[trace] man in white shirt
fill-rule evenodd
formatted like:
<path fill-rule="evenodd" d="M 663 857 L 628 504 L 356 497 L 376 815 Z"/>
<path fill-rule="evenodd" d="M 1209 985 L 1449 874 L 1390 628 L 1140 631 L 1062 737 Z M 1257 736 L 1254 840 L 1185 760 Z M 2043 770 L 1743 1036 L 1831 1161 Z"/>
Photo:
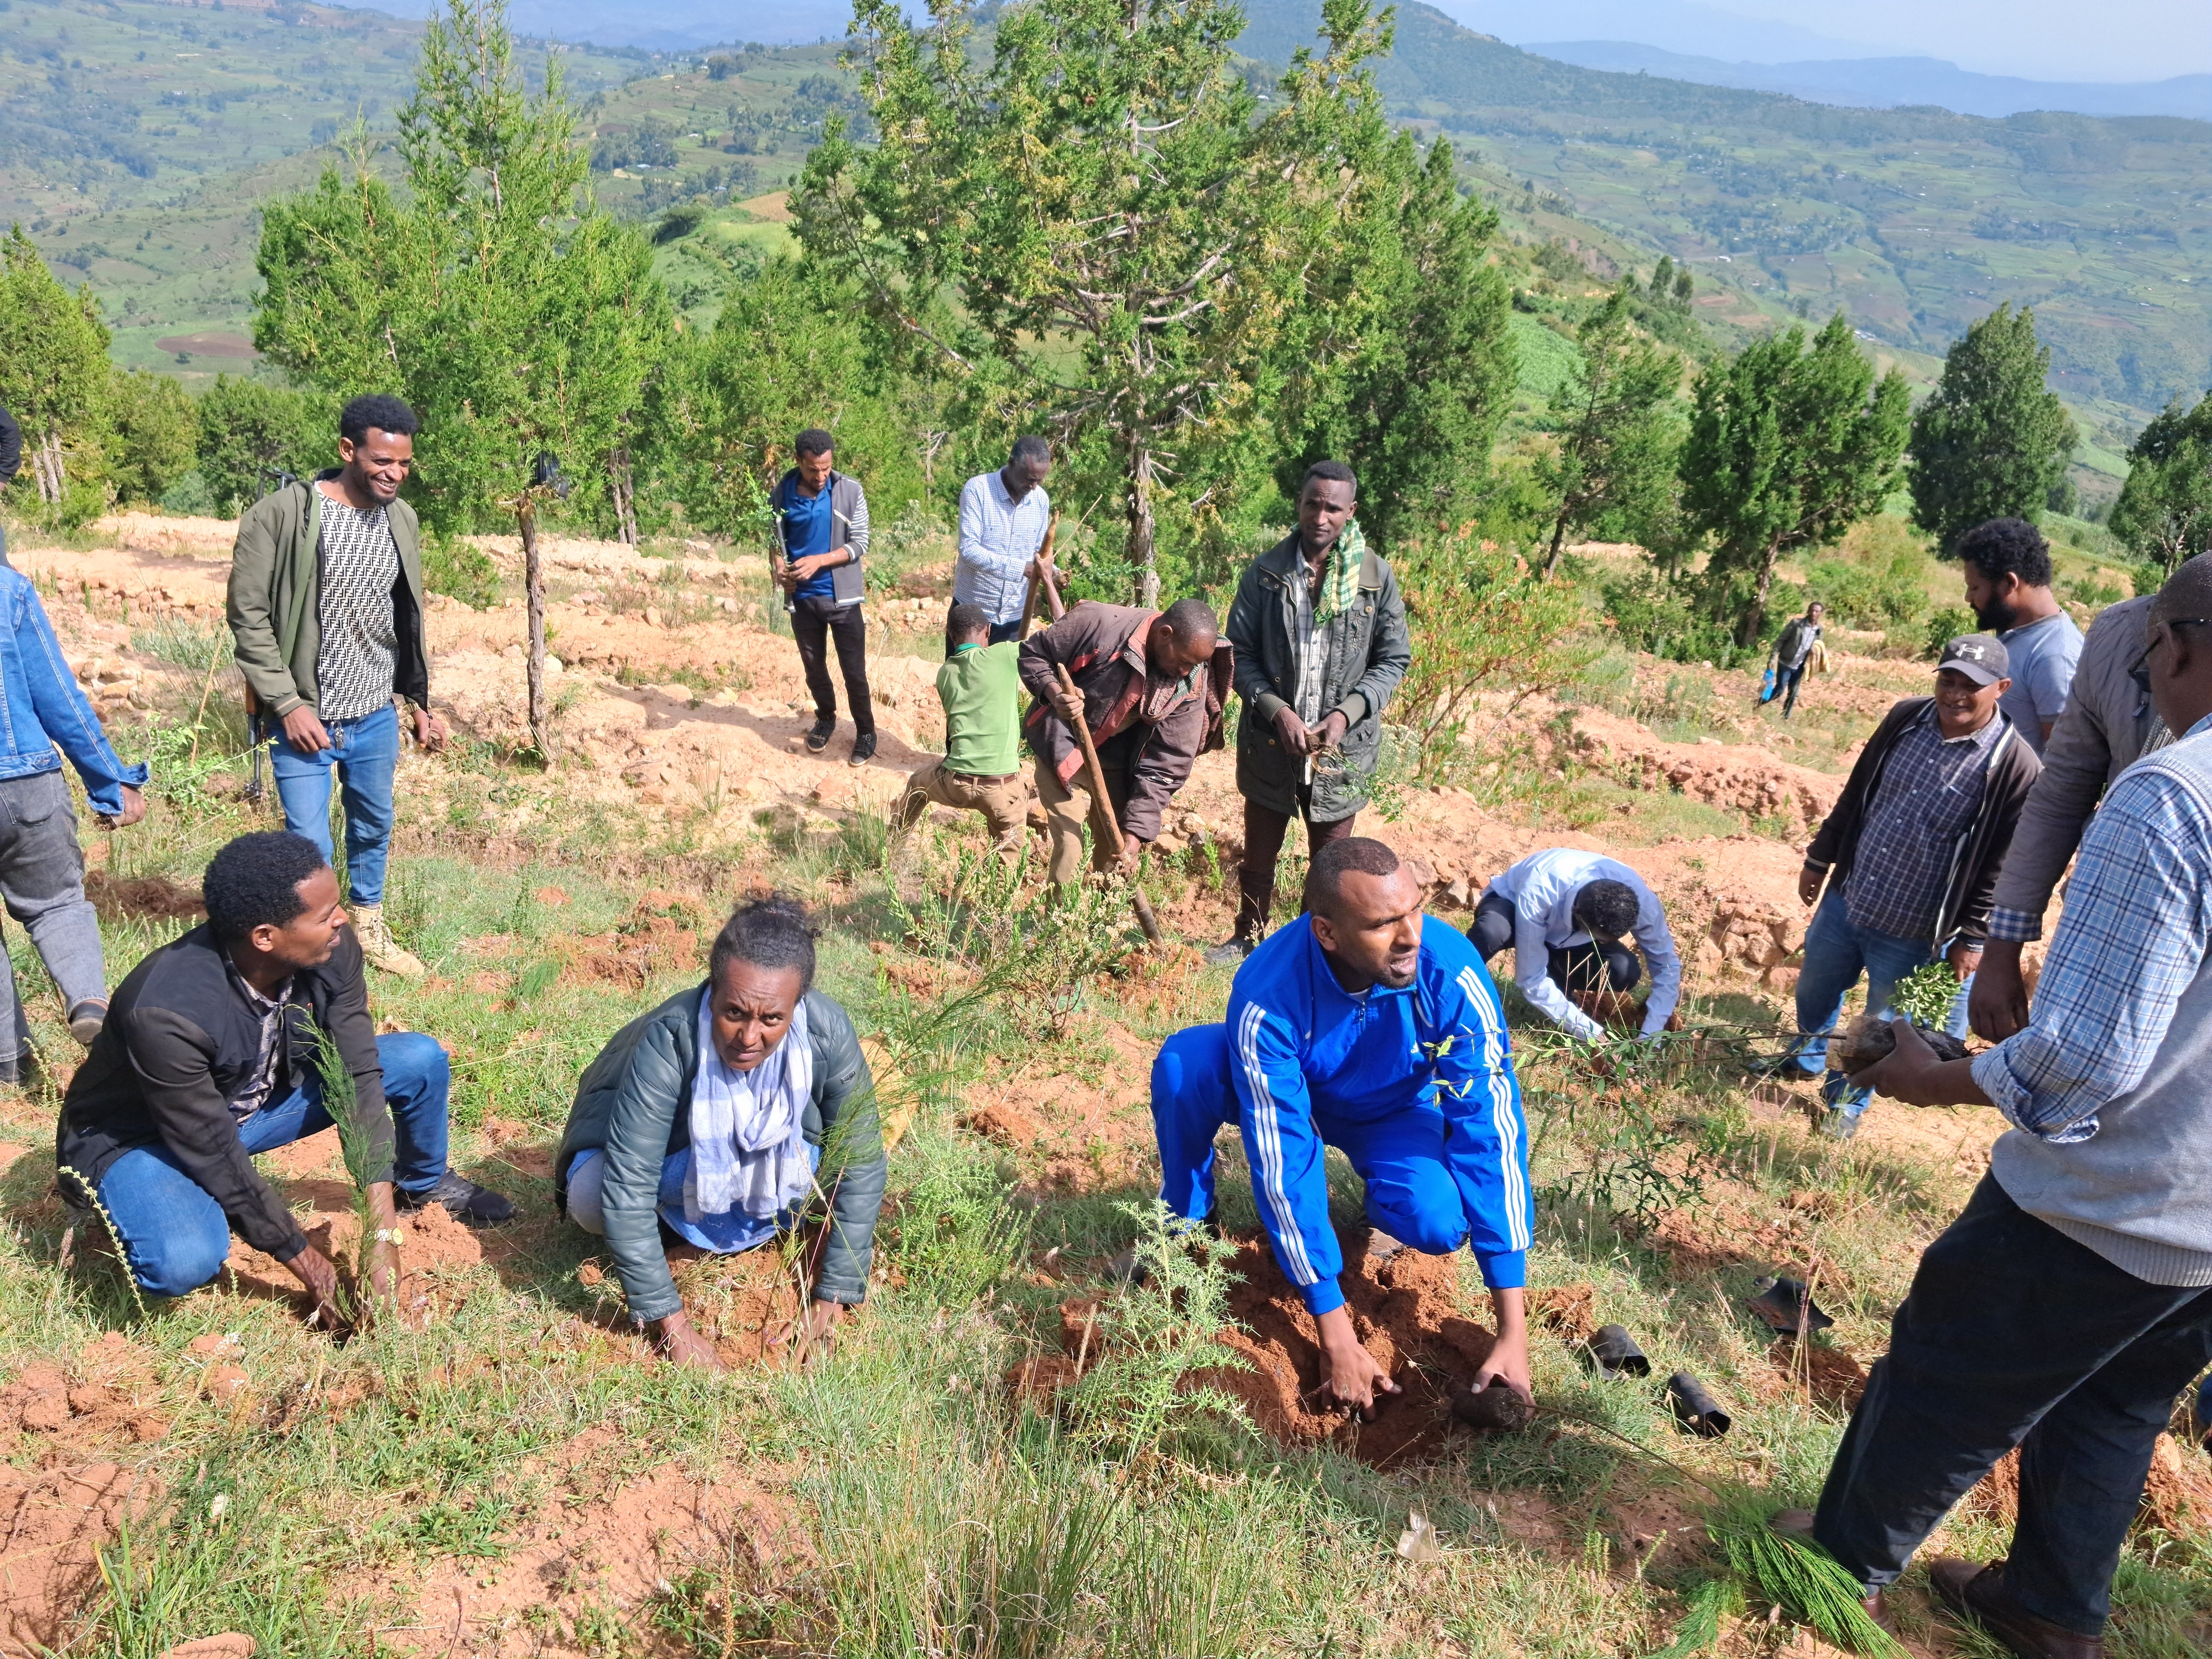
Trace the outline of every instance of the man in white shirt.
<path fill-rule="evenodd" d="M 958 553 L 952 604 L 977 605 L 991 622 L 988 643 L 996 644 L 1018 638 L 1031 577 L 1054 574 L 1048 558 L 1040 556 L 1050 520 L 1050 502 L 1043 484 L 1052 468 L 1051 449 L 1044 438 L 1030 434 L 1017 440 L 1003 470 L 971 477 L 962 489 L 958 515 Z"/>
<path fill-rule="evenodd" d="M 1582 1041 L 1598 1042 L 1606 1035 L 1597 1015 L 1620 1006 L 1643 975 L 1636 955 L 1625 941 L 1631 934 L 1648 966 L 1652 984 L 1644 1011 L 1643 1037 L 1679 1027 L 1681 962 L 1658 899 L 1629 866 L 1595 853 L 1559 848 L 1532 854 L 1491 881 L 1468 933 L 1486 962 L 1512 945 L 1516 955 L 1516 980 L 1527 1000 L 1551 1021 Z"/>

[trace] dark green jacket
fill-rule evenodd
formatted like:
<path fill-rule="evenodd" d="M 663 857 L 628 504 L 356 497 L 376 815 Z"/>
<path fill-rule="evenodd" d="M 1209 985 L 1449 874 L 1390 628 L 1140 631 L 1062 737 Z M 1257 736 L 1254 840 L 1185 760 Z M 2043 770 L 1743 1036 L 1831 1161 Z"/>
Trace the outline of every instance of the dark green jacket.
<path fill-rule="evenodd" d="M 603 1193 L 605 1237 L 633 1316 L 641 1322 L 661 1319 L 682 1307 L 659 1235 L 658 1194 L 665 1157 L 690 1145 L 689 1115 L 697 1059 L 697 1013 L 702 986 L 685 990 L 622 1028 L 583 1074 L 555 1164 L 557 1206 L 565 1216 L 568 1168 L 580 1152 L 602 1147 L 607 1154 Z M 815 1059 L 812 1092 L 801 1124 L 805 1140 L 824 1152 L 817 1180 L 826 1191 L 836 1182 L 828 1234 L 813 1296 L 817 1299 L 855 1305 L 864 1300 L 885 1181 L 886 1163 L 870 1071 L 849 1018 L 839 1004 L 817 990 L 805 999 Z"/>
<path fill-rule="evenodd" d="M 239 665 L 261 710 L 278 720 L 297 707 L 319 708 L 320 493 L 309 483 L 286 484 L 251 506 L 241 517 L 228 589 L 227 611 Z M 386 509 L 402 574 L 394 586 L 394 690 L 422 708 L 428 702 L 428 661 L 418 520 L 411 507 L 396 499 Z M 333 469 L 317 475 L 316 483 L 339 476 Z"/>
<path fill-rule="evenodd" d="M 1322 692 L 1322 714 L 1342 710 L 1347 720 L 1341 767 L 1316 763 L 1310 814 L 1316 823 L 1334 823 L 1353 814 L 1365 803 L 1380 748 L 1382 712 L 1413 662 L 1404 602 L 1389 563 L 1370 549 L 1363 557 L 1358 599 L 1322 630 L 1326 653 Z M 1297 665 L 1294 640 L 1298 600 L 1292 583 L 1307 580 L 1298 534 L 1295 532 L 1247 568 L 1229 612 L 1225 635 L 1235 650 L 1235 684 L 1242 702 L 1237 744 L 1237 786 L 1247 799 L 1273 811 L 1295 815 L 1304 762 L 1283 751 L 1275 729 L 1275 713 L 1296 698 Z"/>

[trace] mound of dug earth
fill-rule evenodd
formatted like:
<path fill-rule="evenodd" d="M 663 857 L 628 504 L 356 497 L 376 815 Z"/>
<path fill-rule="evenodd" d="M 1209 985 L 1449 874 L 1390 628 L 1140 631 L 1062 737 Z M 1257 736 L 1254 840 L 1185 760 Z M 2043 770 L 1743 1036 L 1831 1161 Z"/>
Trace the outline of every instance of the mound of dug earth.
<path fill-rule="evenodd" d="M 1357 1231 L 1342 1237 L 1346 1267 L 1340 1280 L 1358 1335 L 1404 1392 L 1387 1398 L 1371 1425 L 1328 1407 L 1320 1391 L 1325 1375 L 1314 1321 L 1280 1271 L 1263 1236 L 1243 1242 L 1231 1267 L 1239 1279 L 1230 1301 L 1238 1327 L 1220 1333 L 1220 1340 L 1247 1360 L 1249 1369 L 1208 1374 L 1203 1380 L 1239 1397 L 1261 1430 L 1284 1443 L 1333 1442 L 1364 1462 L 1379 1466 L 1440 1458 L 1456 1435 L 1446 1401 L 1452 1385 L 1469 1383 L 1495 1343 L 1493 1332 L 1468 1316 L 1455 1260 L 1403 1249 L 1384 1261 L 1367 1254 L 1367 1235 Z"/>

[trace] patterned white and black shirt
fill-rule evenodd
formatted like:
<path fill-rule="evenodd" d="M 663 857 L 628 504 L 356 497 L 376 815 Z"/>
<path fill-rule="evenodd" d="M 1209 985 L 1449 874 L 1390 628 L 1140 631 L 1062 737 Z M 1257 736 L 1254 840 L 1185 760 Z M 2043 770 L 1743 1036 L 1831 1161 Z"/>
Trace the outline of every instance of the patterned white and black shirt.
<path fill-rule="evenodd" d="M 363 512 L 325 493 L 319 503 L 319 646 L 317 665 L 319 716 L 325 723 L 360 719 L 390 703 L 393 691 L 396 638 L 393 593 L 399 574 L 399 558 L 384 506 Z"/>

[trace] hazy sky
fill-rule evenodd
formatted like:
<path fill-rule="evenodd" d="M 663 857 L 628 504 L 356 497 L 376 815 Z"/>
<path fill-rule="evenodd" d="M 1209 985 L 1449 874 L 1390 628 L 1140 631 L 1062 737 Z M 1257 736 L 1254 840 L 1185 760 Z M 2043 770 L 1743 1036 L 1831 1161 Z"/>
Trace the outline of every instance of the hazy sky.
<path fill-rule="evenodd" d="M 2137 80 L 2212 70 L 2212 5 L 2203 0 L 1713 0 L 1721 9 L 1746 15 L 1790 21 L 1839 39 L 1901 45 L 1981 71 L 2053 80 Z"/>

